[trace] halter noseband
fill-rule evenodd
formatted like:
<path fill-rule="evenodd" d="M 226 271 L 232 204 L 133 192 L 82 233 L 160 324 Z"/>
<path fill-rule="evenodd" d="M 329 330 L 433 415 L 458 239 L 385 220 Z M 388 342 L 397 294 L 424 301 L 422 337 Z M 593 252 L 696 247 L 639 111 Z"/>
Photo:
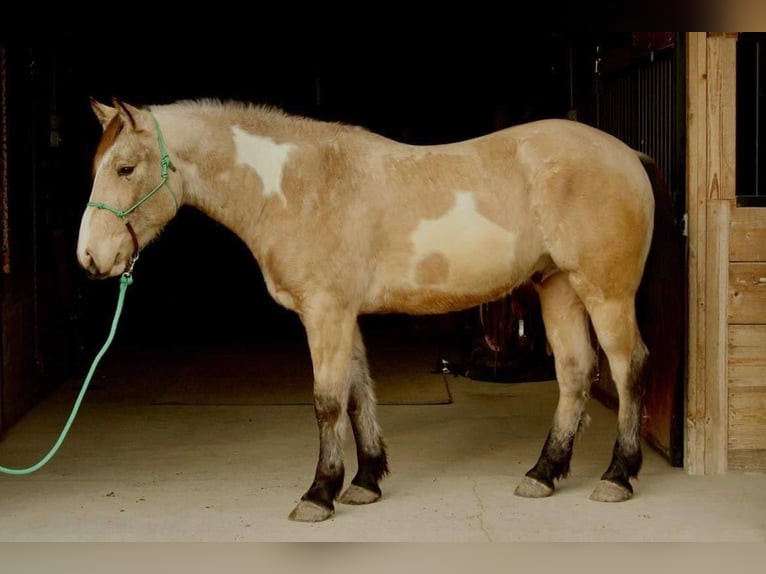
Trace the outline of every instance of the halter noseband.
<path fill-rule="evenodd" d="M 156 193 L 163 186 L 167 188 L 173 198 L 177 211 L 179 208 L 177 197 L 169 182 L 169 168 L 175 171 L 175 167 L 169 157 L 162 132 L 158 123 L 154 115 L 151 115 L 157 130 L 157 137 L 158 145 L 161 155 L 160 163 L 161 169 L 161 181 L 151 190 L 130 207 L 124 210 L 115 208 L 107 204 L 100 202 L 89 201 L 86 206 L 106 210 L 112 213 L 121 219 L 125 224 L 133 242 L 134 252 L 127 266 L 125 273 L 130 274 L 136 261 L 139 257 L 140 249 L 136 233 L 126 217 L 140 206 Z"/>

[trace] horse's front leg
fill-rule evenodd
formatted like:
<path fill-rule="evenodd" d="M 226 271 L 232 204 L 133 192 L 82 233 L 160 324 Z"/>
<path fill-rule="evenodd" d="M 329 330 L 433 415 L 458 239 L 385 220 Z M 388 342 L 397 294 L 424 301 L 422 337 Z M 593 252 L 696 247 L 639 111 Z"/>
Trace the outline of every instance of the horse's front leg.
<path fill-rule="evenodd" d="M 339 495 L 344 483 L 344 462 L 343 445 L 352 369 L 353 340 L 356 318 L 355 314 L 332 301 L 323 299 L 314 301 L 301 315 L 307 334 L 314 371 L 314 405 L 319 434 L 319 457 L 313 482 L 289 517 L 292 521 L 317 522 L 329 518 L 334 512 L 334 502 Z"/>

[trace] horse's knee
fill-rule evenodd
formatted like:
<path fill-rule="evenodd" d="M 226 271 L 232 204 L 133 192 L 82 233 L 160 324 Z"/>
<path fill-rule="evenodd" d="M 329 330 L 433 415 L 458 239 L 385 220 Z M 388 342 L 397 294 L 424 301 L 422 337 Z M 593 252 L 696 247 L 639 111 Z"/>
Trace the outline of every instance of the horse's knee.
<path fill-rule="evenodd" d="M 319 430 L 320 448 L 320 454 L 317 470 L 325 474 L 336 474 L 338 467 L 342 473 L 343 459 L 343 441 L 345 433 L 345 419 L 344 415 L 345 406 L 342 401 L 335 397 L 329 397 L 317 395 L 314 398 L 314 409 Z"/>
<path fill-rule="evenodd" d="M 577 432 L 585 424 L 585 405 L 589 397 L 590 388 L 596 363 L 595 353 L 589 348 L 587 353 L 583 353 L 578 356 L 572 355 L 556 361 L 556 369 L 560 395 L 554 419 L 553 432 L 555 436 L 560 436 L 563 441 Z"/>

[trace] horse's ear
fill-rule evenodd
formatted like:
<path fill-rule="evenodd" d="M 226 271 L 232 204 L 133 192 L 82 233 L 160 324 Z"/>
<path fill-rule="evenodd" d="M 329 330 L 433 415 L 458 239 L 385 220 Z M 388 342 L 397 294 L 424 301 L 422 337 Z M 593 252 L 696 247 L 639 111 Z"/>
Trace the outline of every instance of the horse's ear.
<path fill-rule="evenodd" d="M 117 109 L 101 103 L 92 97 L 90 99 L 90 104 L 92 109 L 103 129 L 105 129 L 109 122 L 114 118 L 117 113 Z"/>
<path fill-rule="evenodd" d="M 143 124 L 144 113 L 140 109 L 114 98 L 112 101 L 125 126 L 135 131 L 146 128 Z"/>

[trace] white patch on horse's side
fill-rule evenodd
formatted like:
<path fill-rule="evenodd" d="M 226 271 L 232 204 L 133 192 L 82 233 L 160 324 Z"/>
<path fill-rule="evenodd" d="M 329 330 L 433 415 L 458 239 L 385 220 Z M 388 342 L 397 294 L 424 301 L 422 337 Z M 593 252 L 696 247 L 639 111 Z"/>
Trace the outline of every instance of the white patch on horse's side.
<path fill-rule="evenodd" d="M 513 262 L 517 244 L 517 235 L 486 218 L 478 211 L 474 194 L 470 192 L 462 191 L 456 194 L 456 202 L 452 209 L 437 219 L 421 220 L 410 238 L 416 251 L 410 271 L 410 276 L 414 282 L 417 265 L 431 255 L 438 254 L 444 257 L 449 266 L 448 274 L 450 286 L 457 288 L 458 292 L 469 293 L 481 292 L 490 284 L 503 283 L 512 279 Z"/>
<path fill-rule="evenodd" d="M 232 126 L 233 137 L 236 150 L 236 159 L 237 163 L 246 165 L 252 168 L 263 182 L 263 194 L 267 196 L 278 195 L 286 206 L 286 200 L 281 187 L 283 171 L 289 155 L 297 146 L 289 143 L 279 144 L 269 137 L 251 134 L 237 126 Z"/>

